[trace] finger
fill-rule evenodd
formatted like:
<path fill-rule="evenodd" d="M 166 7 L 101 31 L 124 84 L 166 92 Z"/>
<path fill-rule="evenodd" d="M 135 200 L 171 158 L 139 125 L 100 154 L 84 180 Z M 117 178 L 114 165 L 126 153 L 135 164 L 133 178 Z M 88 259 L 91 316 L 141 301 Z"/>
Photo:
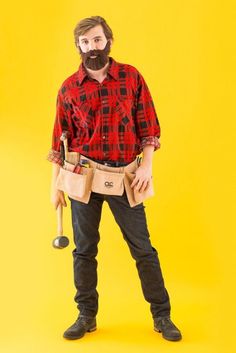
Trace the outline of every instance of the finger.
<path fill-rule="evenodd" d="M 144 181 L 140 190 L 140 192 L 144 192 L 148 185 L 148 180 L 146 181 Z"/>
<path fill-rule="evenodd" d="M 60 197 L 60 201 L 63 206 L 66 207 L 67 206 L 66 201 L 64 195 Z"/>
<path fill-rule="evenodd" d="M 139 181 L 135 187 L 136 190 L 139 191 L 143 183 L 143 180 L 139 180 Z"/>
<path fill-rule="evenodd" d="M 148 181 L 148 183 L 146 189 L 147 189 L 151 186 L 152 180 L 152 175 L 151 177 Z"/>
<path fill-rule="evenodd" d="M 139 177 L 135 177 L 132 183 L 131 184 L 132 189 L 134 186 L 135 186 L 139 179 L 137 178 Z"/>
<path fill-rule="evenodd" d="M 150 180 L 149 179 L 145 181 L 145 184 L 142 190 L 142 192 L 145 191 L 149 188 L 150 184 Z"/>

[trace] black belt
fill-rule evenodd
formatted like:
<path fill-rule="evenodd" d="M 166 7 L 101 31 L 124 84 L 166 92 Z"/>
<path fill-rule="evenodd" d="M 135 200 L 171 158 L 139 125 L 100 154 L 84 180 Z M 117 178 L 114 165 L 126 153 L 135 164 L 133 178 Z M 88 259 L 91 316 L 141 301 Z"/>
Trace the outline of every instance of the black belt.
<path fill-rule="evenodd" d="M 131 163 L 130 161 L 129 163 L 114 161 L 110 161 L 96 160 L 90 157 L 88 157 L 89 159 L 93 160 L 93 161 L 106 166 L 115 167 L 120 167 L 125 166 Z M 86 159 L 86 156 L 84 156 L 85 157 Z"/>

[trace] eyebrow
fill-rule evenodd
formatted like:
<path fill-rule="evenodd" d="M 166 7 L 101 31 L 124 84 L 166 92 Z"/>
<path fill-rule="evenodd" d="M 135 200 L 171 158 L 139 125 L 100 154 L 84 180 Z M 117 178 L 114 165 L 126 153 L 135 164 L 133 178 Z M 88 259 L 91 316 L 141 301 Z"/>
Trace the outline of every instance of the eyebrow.
<path fill-rule="evenodd" d="M 96 36 L 91 39 L 102 38 L 102 36 L 101 36 Z M 82 38 L 81 41 L 87 40 L 87 38 Z"/>

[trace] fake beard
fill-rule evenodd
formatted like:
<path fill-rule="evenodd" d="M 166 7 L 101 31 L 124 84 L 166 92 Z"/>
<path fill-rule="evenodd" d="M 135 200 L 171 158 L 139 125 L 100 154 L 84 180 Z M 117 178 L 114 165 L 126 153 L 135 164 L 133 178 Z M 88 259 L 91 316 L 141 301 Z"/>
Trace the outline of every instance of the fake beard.
<path fill-rule="evenodd" d="M 92 50 L 88 52 L 85 53 L 83 53 L 79 46 L 80 53 L 82 60 L 82 61 L 85 66 L 86 67 L 92 70 L 99 70 L 103 68 L 107 63 L 109 59 L 108 54 L 109 56 L 110 50 L 110 41 L 108 40 L 106 45 L 104 49 L 100 50 Z M 91 56 L 96 56 L 96 58 L 91 58 Z"/>

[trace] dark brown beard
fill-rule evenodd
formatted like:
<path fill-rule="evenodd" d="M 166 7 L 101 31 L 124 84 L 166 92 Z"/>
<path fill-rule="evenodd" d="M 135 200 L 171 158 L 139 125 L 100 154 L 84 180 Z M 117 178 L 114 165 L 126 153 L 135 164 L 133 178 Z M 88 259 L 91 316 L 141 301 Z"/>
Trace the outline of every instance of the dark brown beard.
<path fill-rule="evenodd" d="M 86 68 L 88 68 L 92 70 L 99 70 L 103 68 L 107 63 L 109 61 L 109 57 L 108 56 L 110 52 L 110 41 L 108 40 L 106 45 L 104 49 L 100 50 L 92 50 L 86 53 L 82 52 L 81 48 L 79 47 L 80 54 L 82 59 L 82 61 Z M 91 56 L 96 56 L 94 55 L 98 56 L 95 58 L 91 58 Z"/>

